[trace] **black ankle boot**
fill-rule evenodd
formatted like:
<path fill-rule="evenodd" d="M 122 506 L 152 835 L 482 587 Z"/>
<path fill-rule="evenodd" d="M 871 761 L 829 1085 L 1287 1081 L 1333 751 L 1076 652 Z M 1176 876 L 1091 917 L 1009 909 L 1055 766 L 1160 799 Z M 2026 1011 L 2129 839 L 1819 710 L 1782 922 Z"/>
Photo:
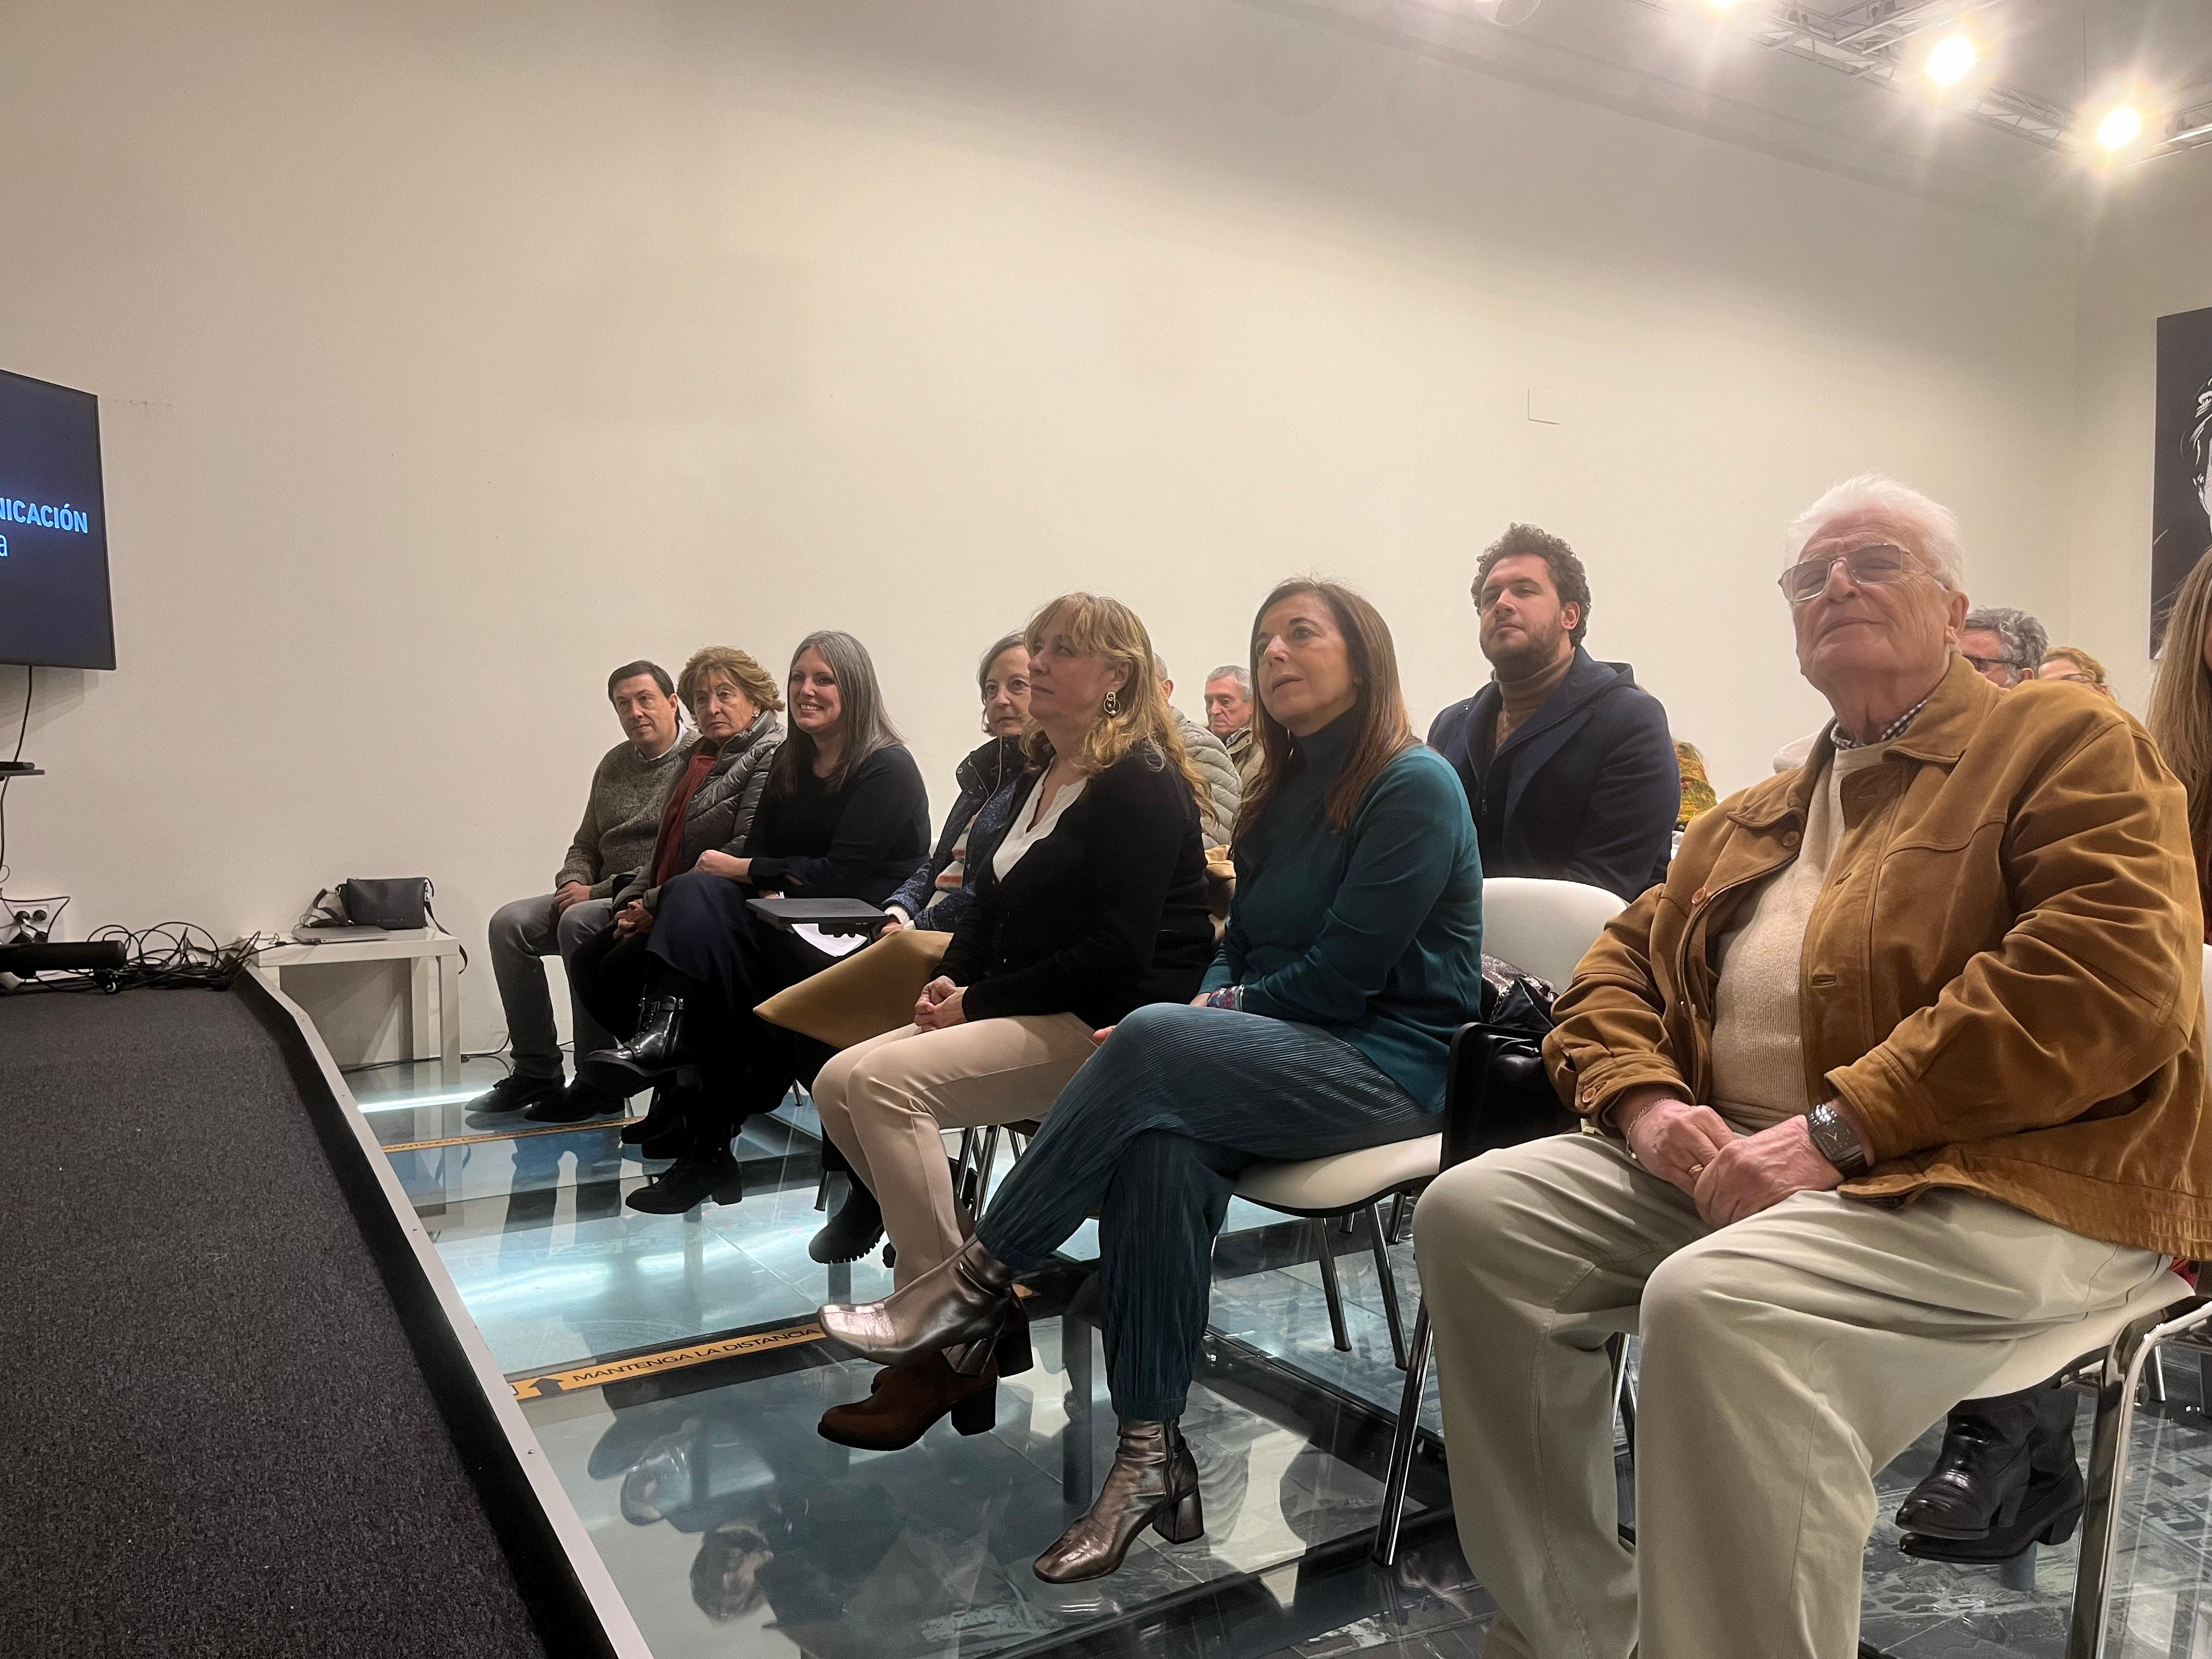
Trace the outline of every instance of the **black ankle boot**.
<path fill-rule="evenodd" d="M 682 1067 L 673 1078 L 655 1087 L 645 1115 L 623 1127 L 620 1137 L 623 1144 L 641 1146 L 657 1142 L 668 1146 L 670 1136 L 681 1133 L 689 1097 L 696 1093 L 697 1080 L 690 1067 Z M 678 1149 L 672 1149 L 647 1156 L 677 1156 Z"/>
<path fill-rule="evenodd" d="M 854 1261 L 867 1254 L 882 1237 L 885 1228 L 880 1206 L 873 1193 L 855 1176 L 851 1182 L 845 1201 L 811 1240 L 808 1255 L 816 1262 L 827 1264 Z"/>
<path fill-rule="evenodd" d="M 2040 1476 L 2047 1491 L 2057 1489 L 2063 1468 L 2080 1480 L 2071 1435 L 2074 1400 L 2070 1393 L 2047 1383 L 2019 1394 L 1960 1402 L 1948 1415 L 1946 1437 L 1936 1466 L 1899 1508 L 1896 1522 L 1905 1533 L 1942 1542 L 1972 1542 L 2019 1528 L 2032 1480 Z"/>
<path fill-rule="evenodd" d="M 743 1197 L 743 1170 L 726 1147 L 715 1154 L 684 1156 L 625 1200 L 627 1207 L 649 1214 L 680 1214 L 709 1199 L 720 1205 L 737 1204 Z"/>
<path fill-rule="evenodd" d="M 660 1081 L 677 1068 L 685 1005 L 681 996 L 648 996 L 641 1001 L 637 1034 L 612 1048 L 592 1053 L 579 1062 L 579 1071 L 603 1089 L 625 1096 Z"/>
<path fill-rule="evenodd" d="M 2071 1537 L 2086 1504 L 2086 1489 L 2072 1434 L 2079 1401 L 2070 1390 L 2046 1385 L 2025 1395 L 2033 1413 L 2027 1444 L 2028 1480 L 2017 1506 L 1998 1518 L 1978 1539 L 1952 1539 L 1908 1531 L 1899 1545 L 1903 1553 L 1917 1558 L 1966 1564 L 1985 1564 L 2008 1561 L 2035 1543 L 2058 1546 Z"/>

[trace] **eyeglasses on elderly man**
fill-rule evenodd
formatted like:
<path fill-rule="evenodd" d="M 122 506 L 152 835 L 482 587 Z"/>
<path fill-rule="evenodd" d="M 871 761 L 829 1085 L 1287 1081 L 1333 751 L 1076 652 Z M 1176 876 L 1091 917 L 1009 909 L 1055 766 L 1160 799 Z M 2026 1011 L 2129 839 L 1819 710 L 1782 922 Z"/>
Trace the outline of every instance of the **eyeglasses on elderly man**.
<path fill-rule="evenodd" d="M 2184 792 L 2140 726 L 2103 699 L 2010 693 L 1978 675 L 1958 652 L 1967 607 L 1958 524 L 1947 508 L 1894 481 L 1869 474 L 1827 491 L 1784 534 L 1784 582 L 1801 671 L 1833 715 L 1804 762 L 1693 819 L 1664 880 L 1612 921 L 1559 1000 L 1544 1054 L 1554 1087 L 1592 1130 L 1492 1152 L 1440 1176 L 1416 1211 L 1417 1253 L 1434 1328 L 1457 1524 L 1470 1563 L 1502 1610 L 1485 1651 L 1494 1659 L 1581 1653 L 1620 1659 L 1847 1659 L 1856 1652 L 1863 1554 L 1877 1515 L 1873 1475 L 1953 1407 L 2061 1369 L 2088 1322 L 2127 1317 L 2185 1291 L 2169 1263 L 2212 1249 L 2212 1124 L 2206 1121 L 2200 916 Z M 1607 1338 L 1641 1332 L 1636 1548 L 1617 1534 Z M 2026 1495 L 2039 1530 L 2070 1526 L 2079 1477 Z"/>
<path fill-rule="evenodd" d="M 1876 585 L 1894 582 L 1916 571 L 1926 569 L 1903 549 L 1886 541 L 1875 541 L 1848 551 L 1800 561 L 1785 570 L 1777 581 L 1793 605 L 1808 604 L 1828 586 L 1837 565 L 1844 565 L 1853 584 Z"/>

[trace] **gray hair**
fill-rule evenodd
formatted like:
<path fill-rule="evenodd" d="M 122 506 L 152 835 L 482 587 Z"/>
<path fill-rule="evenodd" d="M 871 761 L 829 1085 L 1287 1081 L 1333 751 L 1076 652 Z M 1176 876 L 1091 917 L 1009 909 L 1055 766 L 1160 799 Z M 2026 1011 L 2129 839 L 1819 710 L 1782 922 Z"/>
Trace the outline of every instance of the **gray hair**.
<path fill-rule="evenodd" d="M 1849 478 L 1832 487 L 1792 521 L 1785 535 L 1785 566 L 1800 562 L 1806 546 L 1826 526 L 1838 519 L 1860 513 L 1877 513 L 1909 532 L 1917 544 L 1910 550 L 1925 563 L 1941 585 L 1954 592 L 1964 592 L 1964 561 L 1956 516 L 1948 508 L 1896 479 L 1869 472 Z"/>
<path fill-rule="evenodd" d="M 1164 681 L 1172 678 L 1165 658 L 1156 650 L 1152 653 L 1152 660 L 1156 678 Z"/>
<path fill-rule="evenodd" d="M 1251 696 L 1251 682 L 1249 672 L 1243 665 L 1227 664 L 1215 668 L 1206 677 L 1207 683 L 1224 678 L 1231 680 L 1237 688 L 1241 695 L 1248 701 Z"/>
<path fill-rule="evenodd" d="M 2050 648 L 2046 630 L 2036 617 L 2014 606 L 1991 606 L 1972 610 L 1964 620 L 1961 629 L 1987 631 L 1996 635 L 2004 645 L 2008 661 L 2017 669 L 2031 674 L 2038 671 Z"/>

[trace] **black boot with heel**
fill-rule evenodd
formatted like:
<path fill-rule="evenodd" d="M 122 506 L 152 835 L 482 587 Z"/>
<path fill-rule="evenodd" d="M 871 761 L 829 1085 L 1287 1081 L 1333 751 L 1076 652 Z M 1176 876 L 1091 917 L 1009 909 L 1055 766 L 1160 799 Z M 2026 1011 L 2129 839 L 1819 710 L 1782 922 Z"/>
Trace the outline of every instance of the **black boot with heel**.
<path fill-rule="evenodd" d="M 604 1090 L 625 1097 L 659 1082 L 677 1069 L 684 1019 L 685 998 L 672 994 L 647 994 L 641 1001 L 636 1034 L 611 1048 L 596 1051 L 578 1061 L 578 1073 Z"/>
<path fill-rule="evenodd" d="M 1945 1441 L 1935 1468 L 1900 1506 L 1897 1515 L 1904 1553 L 1927 1559 L 1984 1562 L 2009 1559 L 2034 1542 L 2057 1544 L 2070 1537 L 2083 1508 L 2086 1492 L 2072 1434 L 2078 1401 L 2070 1391 L 2048 1382 L 2020 1394 L 1960 1402 L 1948 1415 Z"/>

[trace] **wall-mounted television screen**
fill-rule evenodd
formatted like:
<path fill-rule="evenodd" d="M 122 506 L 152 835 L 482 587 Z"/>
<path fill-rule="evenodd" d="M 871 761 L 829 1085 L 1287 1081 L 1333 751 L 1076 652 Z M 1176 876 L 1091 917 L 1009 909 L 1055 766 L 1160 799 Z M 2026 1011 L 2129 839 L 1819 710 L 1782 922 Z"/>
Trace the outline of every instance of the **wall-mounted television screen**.
<path fill-rule="evenodd" d="M 109 581 L 97 399 L 93 395 L 0 370 L 0 663 L 109 670 L 116 666 Z"/>

